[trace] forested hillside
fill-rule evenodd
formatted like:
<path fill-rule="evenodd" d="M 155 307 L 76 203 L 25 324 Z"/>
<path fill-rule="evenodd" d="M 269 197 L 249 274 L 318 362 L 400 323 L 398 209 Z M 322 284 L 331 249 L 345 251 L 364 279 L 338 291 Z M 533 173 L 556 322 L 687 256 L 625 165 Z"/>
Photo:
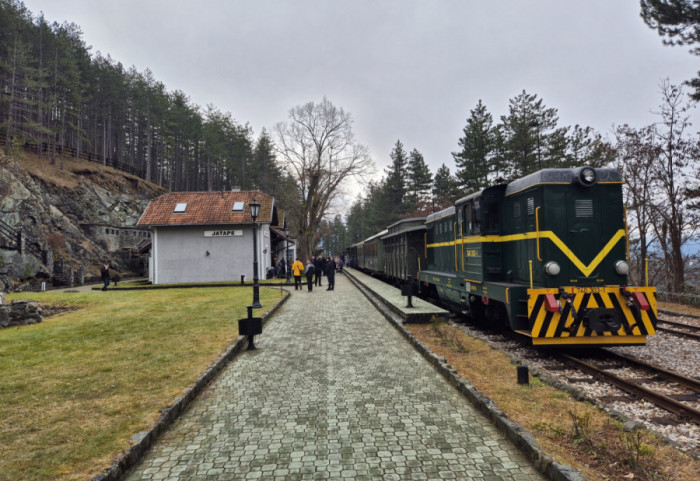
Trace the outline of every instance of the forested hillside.
<path fill-rule="evenodd" d="M 251 127 L 210 105 L 203 108 L 192 103 L 185 92 L 169 92 L 164 84 L 155 79 L 150 71 L 140 72 L 98 52 L 93 52 L 83 39 L 80 27 L 72 23 L 59 24 L 33 14 L 18 0 L 0 0 L 0 134 L 7 139 L 5 149 L 8 156 L 30 145 L 50 164 L 60 164 L 65 156 L 82 156 L 86 153 L 107 165 L 123 164 L 139 172 L 144 179 L 173 191 L 228 190 L 234 187 L 263 190 L 274 196 L 281 174 L 274 160 L 273 143 L 264 129 L 255 139 Z"/>

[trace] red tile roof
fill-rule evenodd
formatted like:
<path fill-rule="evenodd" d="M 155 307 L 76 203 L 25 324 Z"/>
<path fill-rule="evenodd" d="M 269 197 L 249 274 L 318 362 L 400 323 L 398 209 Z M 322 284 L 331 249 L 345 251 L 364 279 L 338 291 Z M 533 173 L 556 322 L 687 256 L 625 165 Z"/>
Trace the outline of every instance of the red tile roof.
<path fill-rule="evenodd" d="M 264 223 L 276 222 L 274 198 L 260 191 L 223 192 L 181 192 L 165 194 L 151 201 L 136 225 L 143 226 L 194 225 L 229 224 L 252 223 L 249 206 L 254 198 L 261 206 L 257 221 Z M 185 213 L 174 213 L 175 206 L 180 203 L 187 203 Z M 244 202 L 244 209 L 241 213 L 232 211 L 235 202 Z"/>

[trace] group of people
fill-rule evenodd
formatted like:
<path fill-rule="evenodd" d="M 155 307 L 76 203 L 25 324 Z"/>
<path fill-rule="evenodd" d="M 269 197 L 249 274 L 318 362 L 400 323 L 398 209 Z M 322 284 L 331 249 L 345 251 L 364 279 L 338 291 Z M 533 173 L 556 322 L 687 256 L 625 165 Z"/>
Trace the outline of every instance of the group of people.
<path fill-rule="evenodd" d="M 309 293 L 313 292 L 314 285 L 320 287 L 322 286 L 322 279 L 325 273 L 328 286 L 326 290 L 334 290 L 335 284 L 335 274 L 338 266 L 332 257 L 315 256 L 317 257 L 308 259 L 307 258 L 306 267 L 298 257 L 291 267 L 294 278 L 295 286 L 295 290 L 303 290 L 302 276 L 306 276 L 307 288 Z"/>

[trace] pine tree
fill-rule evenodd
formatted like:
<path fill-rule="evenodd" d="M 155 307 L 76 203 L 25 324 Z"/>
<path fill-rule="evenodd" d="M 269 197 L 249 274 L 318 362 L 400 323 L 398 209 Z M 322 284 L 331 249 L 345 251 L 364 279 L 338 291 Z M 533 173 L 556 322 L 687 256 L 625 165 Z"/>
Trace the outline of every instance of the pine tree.
<path fill-rule="evenodd" d="M 475 192 L 487 186 L 489 182 L 489 174 L 495 170 L 491 163 L 496 143 L 492 115 L 486 110 L 486 106 L 479 100 L 477 106 L 472 110 L 463 131 L 463 136 L 457 141 L 462 150 L 452 153 L 457 167 L 456 176 L 460 182 L 465 193 Z"/>
<path fill-rule="evenodd" d="M 566 166 L 580 166 L 587 165 L 595 167 L 601 167 L 607 165 L 613 161 L 615 157 L 614 150 L 609 142 L 603 140 L 602 136 L 590 127 L 582 127 L 576 124 L 571 131 L 567 138 L 566 161 Z"/>
<path fill-rule="evenodd" d="M 407 169 L 408 174 L 407 179 L 407 185 L 408 201 L 410 205 L 409 212 L 422 209 L 425 203 L 429 202 L 433 181 L 432 174 L 422 155 L 417 149 L 413 149 L 410 154 Z"/>
<path fill-rule="evenodd" d="M 360 241 L 365 238 L 365 224 L 366 220 L 364 204 L 365 200 L 361 197 L 358 197 L 352 204 L 346 218 L 346 226 L 347 230 L 346 235 L 346 240 L 348 245 L 352 245 Z"/>
<path fill-rule="evenodd" d="M 386 179 L 384 184 L 385 200 L 393 209 L 393 215 L 397 218 L 409 210 L 409 206 L 406 205 L 407 182 L 408 172 L 408 156 L 403 148 L 402 142 L 398 139 L 390 155 L 392 162 L 390 166 L 386 171 Z"/>
<path fill-rule="evenodd" d="M 456 201 L 460 194 L 458 187 L 458 180 L 450 173 L 450 169 L 444 164 L 442 164 L 435 174 L 433 190 L 433 212 L 438 211 L 449 206 Z"/>
<path fill-rule="evenodd" d="M 662 36 L 665 45 L 692 45 L 691 54 L 700 55 L 700 3 L 696 0 L 641 0 L 641 15 L 644 21 L 649 27 L 657 30 L 658 34 Z M 695 90 L 690 96 L 694 101 L 700 101 L 700 71 L 697 77 L 686 82 Z"/>
<path fill-rule="evenodd" d="M 282 175 L 281 170 L 277 162 L 274 150 L 274 143 L 265 129 L 263 129 L 255 145 L 253 152 L 250 171 L 252 187 L 267 193 L 274 197 L 278 197 L 278 190 L 280 186 Z"/>

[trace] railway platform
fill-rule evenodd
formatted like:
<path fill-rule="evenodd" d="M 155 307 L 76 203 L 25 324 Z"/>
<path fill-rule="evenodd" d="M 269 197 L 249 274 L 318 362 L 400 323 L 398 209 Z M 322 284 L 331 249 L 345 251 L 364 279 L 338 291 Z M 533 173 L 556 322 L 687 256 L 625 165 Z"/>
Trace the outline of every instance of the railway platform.
<path fill-rule="evenodd" d="M 459 479 L 529 481 L 549 479 L 538 471 L 521 451 L 430 364 L 344 275 L 336 275 L 336 290 L 316 287 L 312 292 L 291 290 L 290 298 L 275 312 L 255 341 L 258 350 L 243 352 L 227 365 L 126 476 L 126 480 L 233 480 L 256 479 L 281 480 L 325 479 L 340 480 L 404 480 Z"/>
<path fill-rule="evenodd" d="M 434 318 L 440 318 L 447 319 L 449 316 L 449 311 L 429 303 L 415 296 L 412 297 L 411 303 L 414 307 L 407 307 L 407 297 L 403 296 L 400 288 L 393 286 L 355 269 L 346 269 L 346 274 L 350 276 L 358 283 L 362 285 L 374 294 L 373 295 L 380 299 L 383 305 L 397 314 L 405 323 L 426 322 L 430 321 Z"/>

